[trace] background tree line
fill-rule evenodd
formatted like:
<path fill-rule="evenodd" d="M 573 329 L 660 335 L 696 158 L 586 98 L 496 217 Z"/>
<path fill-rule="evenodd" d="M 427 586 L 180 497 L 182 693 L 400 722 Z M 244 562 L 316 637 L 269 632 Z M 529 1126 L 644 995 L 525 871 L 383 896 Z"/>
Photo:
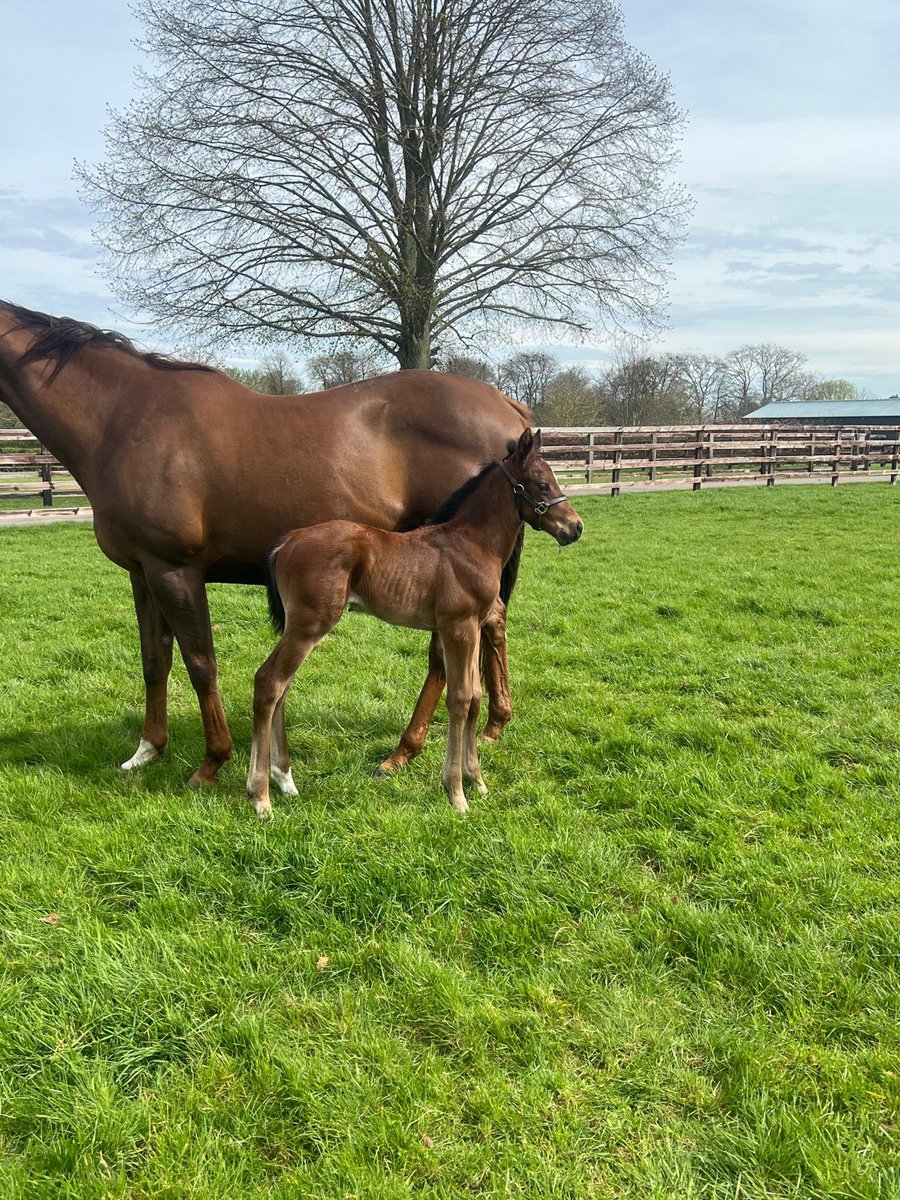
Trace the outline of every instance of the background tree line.
<path fill-rule="evenodd" d="M 804 355 L 774 343 L 747 344 L 721 357 L 695 353 L 649 353 L 633 347 L 621 350 L 611 365 L 594 374 L 579 366 L 564 366 L 553 354 L 537 351 L 518 351 L 495 363 L 470 355 L 451 353 L 437 364 L 443 370 L 488 382 L 534 410 L 536 420 L 547 425 L 642 425 L 734 421 L 770 401 L 869 399 L 873 394 L 843 379 L 824 379 L 810 370 Z M 270 351 L 255 367 L 231 367 L 192 348 L 181 351 L 186 358 L 206 360 L 254 391 L 281 396 L 342 386 L 393 369 L 386 358 L 358 348 L 347 347 L 311 357 L 299 365 L 282 349 Z M 0 428 L 16 427 L 21 423 L 0 403 Z"/>
<path fill-rule="evenodd" d="M 623 349 L 606 369 L 593 373 L 580 366 L 564 366 L 553 354 L 537 351 L 519 351 L 498 362 L 460 353 L 447 354 L 437 365 L 443 370 L 488 382 L 531 408 L 540 422 L 549 425 L 628 425 L 734 421 L 766 403 L 775 401 L 868 399 L 872 394 L 843 379 L 823 379 L 810 370 L 805 356 L 775 343 L 746 344 L 722 357 L 695 353 L 650 353 L 633 346 Z M 309 388 L 325 389 L 357 381 L 390 368 L 381 358 L 361 350 L 347 348 L 309 358 L 301 370 L 281 350 L 268 355 L 256 369 L 224 369 L 242 383 L 264 393 L 289 394 Z"/>

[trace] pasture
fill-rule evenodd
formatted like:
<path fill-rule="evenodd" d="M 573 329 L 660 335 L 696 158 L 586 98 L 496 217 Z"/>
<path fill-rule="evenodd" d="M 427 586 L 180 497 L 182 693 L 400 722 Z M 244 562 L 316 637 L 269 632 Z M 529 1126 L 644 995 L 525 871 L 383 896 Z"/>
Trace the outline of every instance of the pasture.
<path fill-rule="evenodd" d="M 260 825 L 244 795 L 253 672 L 271 645 L 261 589 L 212 588 L 223 694 L 238 753 L 216 789 L 196 794 L 182 785 L 202 754 L 195 699 L 179 663 L 172 680 L 172 740 L 166 760 L 127 777 L 114 769 L 137 745 L 143 693 L 128 577 L 105 561 L 85 525 L 0 532 L 0 931 L 0 1197 L 393 1200 L 404 1198 L 884 1198 L 900 1196 L 900 781 L 897 768 L 900 739 L 900 491 L 886 487 L 734 491 L 579 499 L 586 538 L 567 552 L 531 532 L 509 622 L 515 722 L 481 757 L 490 794 L 460 820 L 442 796 L 443 710 L 422 759 L 384 782 L 370 773 L 395 743 L 423 678 L 426 636 L 349 616 L 301 670 L 287 709 L 299 799 L 275 798 L 275 820 Z"/>

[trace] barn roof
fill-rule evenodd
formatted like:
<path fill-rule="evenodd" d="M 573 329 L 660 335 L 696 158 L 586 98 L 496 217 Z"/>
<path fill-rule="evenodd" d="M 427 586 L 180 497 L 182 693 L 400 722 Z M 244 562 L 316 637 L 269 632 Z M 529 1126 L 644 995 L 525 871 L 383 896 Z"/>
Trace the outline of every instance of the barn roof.
<path fill-rule="evenodd" d="M 774 419 L 788 419 L 833 418 L 837 421 L 847 418 L 900 418 L 900 396 L 884 399 L 842 401 L 816 401 L 812 402 L 792 401 L 772 402 L 744 416 L 743 420 L 763 421 Z"/>

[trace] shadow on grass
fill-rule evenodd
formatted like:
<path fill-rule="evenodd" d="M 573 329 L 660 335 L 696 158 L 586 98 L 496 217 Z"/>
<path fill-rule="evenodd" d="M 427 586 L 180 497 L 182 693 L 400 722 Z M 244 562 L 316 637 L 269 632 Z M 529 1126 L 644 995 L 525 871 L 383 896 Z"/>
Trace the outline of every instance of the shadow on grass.
<path fill-rule="evenodd" d="M 44 727 L 34 726 L 0 731 L 0 767 L 49 769 L 74 779 L 91 779 L 97 782 L 132 781 L 148 793 L 159 794 L 185 785 L 203 757 L 203 741 L 199 718 L 169 719 L 169 744 L 162 759 L 131 772 L 122 772 L 120 764 L 134 752 L 140 736 L 139 719 L 126 717 L 72 722 Z M 310 778 L 343 773 L 371 775 L 396 747 L 405 724 L 377 715 L 363 715 L 341 706 L 322 714 L 313 727 L 307 713 L 299 714 L 299 721 L 289 723 L 289 738 L 296 767 Z M 230 722 L 235 749 L 231 762 L 223 766 L 218 786 L 228 790 L 243 789 L 243 778 L 251 742 L 251 727 L 248 718 Z M 444 729 L 434 730 L 438 740 L 443 740 Z"/>

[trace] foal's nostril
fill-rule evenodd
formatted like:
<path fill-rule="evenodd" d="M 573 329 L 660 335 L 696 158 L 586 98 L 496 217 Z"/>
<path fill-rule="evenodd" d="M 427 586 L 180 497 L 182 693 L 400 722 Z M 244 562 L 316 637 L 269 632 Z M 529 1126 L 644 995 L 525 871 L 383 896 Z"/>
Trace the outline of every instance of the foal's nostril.
<path fill-rule="evenodd" d="M 582 522 L 578 521 L 576 525 L 576 537 L 580 538 L 584 530 L 584 526 Z"/>

